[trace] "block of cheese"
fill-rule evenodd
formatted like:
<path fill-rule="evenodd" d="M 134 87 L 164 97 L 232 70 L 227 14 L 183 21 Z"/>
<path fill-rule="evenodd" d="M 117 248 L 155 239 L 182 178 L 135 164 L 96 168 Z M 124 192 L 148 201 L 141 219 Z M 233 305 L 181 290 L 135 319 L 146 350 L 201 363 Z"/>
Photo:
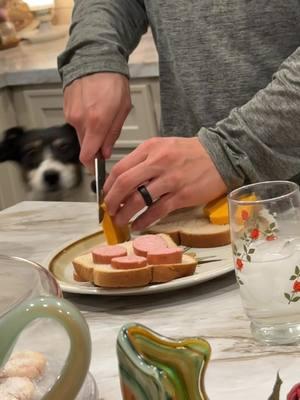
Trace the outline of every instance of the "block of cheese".
<path fill-rule="evenodd" d="M 122 243 L 126 241 L 130 240 L 130 233 L 128 225 L 123 226 L 119 226 L 114 223 L 113 218 L 114 217 L 111 217 L 107 211 L 106 205 L 103 203 L 101 207 L 104 213 L 102 224 L 103 229 L 105 238 L 107 243 L 111 245 L 116 244 Z"/>
<path fill-rule="evenodd" d="M 207 216 L 212 224 L 219 225 L 225 225 L 229 223 L 229 211 L 227 197 L 225 196 L 220 198 L 219 198 L 209 203 L 204 207 L 203 211 L 205 216 Z"/>
<path fill-rule="evenodd" d="M 206 205 L 203 209 L 204 215 L 208 217 L 211 223 L 217 225 L 222 225 L 229 224 L 229 208 L 228 203 L 227 196 L 224 196 L 212 201 Z M 251 216 L 254 207 L 250 205 L 246 205 L 242 207 L 237 207 L 236 217 L 238 224 L 242 222 L 241 212 L 247 212 Z M 239 200 L 246 201 L 255 201 L 257 197 L 253 194 L 244 196 Z"/>

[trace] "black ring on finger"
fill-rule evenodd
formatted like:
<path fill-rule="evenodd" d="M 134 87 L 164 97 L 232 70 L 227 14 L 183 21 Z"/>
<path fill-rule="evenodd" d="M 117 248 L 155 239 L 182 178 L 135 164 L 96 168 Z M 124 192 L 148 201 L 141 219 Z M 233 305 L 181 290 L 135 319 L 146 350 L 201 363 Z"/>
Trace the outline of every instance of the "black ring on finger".
<path fill-rule="evenodd" d="M 153 203 L 153 200 L 151 195 L 147 189 L 144 185 L 142 185 L 137 188 L 138 191 L 141 195 L 144 201 L 146 206 L 150 207 Z"/>

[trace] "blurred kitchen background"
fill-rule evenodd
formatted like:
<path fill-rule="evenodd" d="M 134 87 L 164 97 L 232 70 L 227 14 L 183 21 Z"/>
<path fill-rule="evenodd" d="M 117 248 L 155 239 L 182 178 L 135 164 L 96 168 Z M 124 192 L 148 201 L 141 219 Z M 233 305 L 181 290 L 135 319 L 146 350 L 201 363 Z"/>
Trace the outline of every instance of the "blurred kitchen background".
<path fill-rule="evenodd" d="M 5 130 L 14 126 L 21 126 L 25 128 L 42 128 L 64 123 L 63 108 L 63 97 L 60 79 L 56 67 L 57 56 L 64 48 L 68 38 L 68 32 L 74 0 L 0 0 L 0 142 Z M 144 140 L 158 134 L 160 115 L 159 82 L 157 55 L 151 34 L 148 32 L 130 58 L 129 63 L 131 77 L 130 82 L 133 108 L 125 122 L 120 139 L 117 142 L 112 156 L 108 163 L 108 170 L 118 160 L 131 151 Z M 22 178 L 22 171 L 12 162 L 0 163 L 0 210 L 27 199 L 28 193 Z M 91 197 L 88 192 L 83 200 L 89 201 Z M 86 180 L 92 179 L 85 170 Z"/>

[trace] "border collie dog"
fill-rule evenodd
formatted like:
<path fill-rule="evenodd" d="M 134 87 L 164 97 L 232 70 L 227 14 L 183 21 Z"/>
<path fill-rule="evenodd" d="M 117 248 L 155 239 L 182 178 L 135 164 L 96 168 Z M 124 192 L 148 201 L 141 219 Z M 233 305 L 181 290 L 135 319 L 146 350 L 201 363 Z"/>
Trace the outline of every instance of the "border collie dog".
<path fill-rule="evenodd" d="M 83 176 L 82 169 L 79 159 L 80 147 L 74 128 L 67 124 L 43 129 L 34 129 L 26 130 L 20 127 L 15 127 L 7 130 L 4 134 L 3 140 L 0 143 L 0 162 L 9 161 L 13 161 L 18 163 L 21 169 L 23 177 L 29 192 L 28 198 L 32 200 L 68 201 L 83 201 L 84 197 L 88 196 L 89 191 L 84 193 L 82 191 Z"/>

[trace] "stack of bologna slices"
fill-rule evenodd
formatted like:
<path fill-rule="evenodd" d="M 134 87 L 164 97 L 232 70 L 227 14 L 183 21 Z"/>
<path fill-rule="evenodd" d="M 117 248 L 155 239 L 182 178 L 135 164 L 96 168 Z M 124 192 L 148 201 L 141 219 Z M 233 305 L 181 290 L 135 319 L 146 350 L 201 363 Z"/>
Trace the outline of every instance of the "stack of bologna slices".
<path fill-rule="evenodd" d="M 90 253 L 79 256 L 73 260 L 74 271 L 74 278 L 79 281 L 87 281 L 104 288 L 126 288 L 141 287 L 153 283 L 161 283 L 170 281 L 177 278 L 192 275 L 195 271 L 197 262 L 193 256 L 183 253 L 183 249 L 177 246 L 170 236 L 165 234 L 148 234 L 137 237 L 136 239 L 116 245 L 101 245 L 94 248 Z"/>

